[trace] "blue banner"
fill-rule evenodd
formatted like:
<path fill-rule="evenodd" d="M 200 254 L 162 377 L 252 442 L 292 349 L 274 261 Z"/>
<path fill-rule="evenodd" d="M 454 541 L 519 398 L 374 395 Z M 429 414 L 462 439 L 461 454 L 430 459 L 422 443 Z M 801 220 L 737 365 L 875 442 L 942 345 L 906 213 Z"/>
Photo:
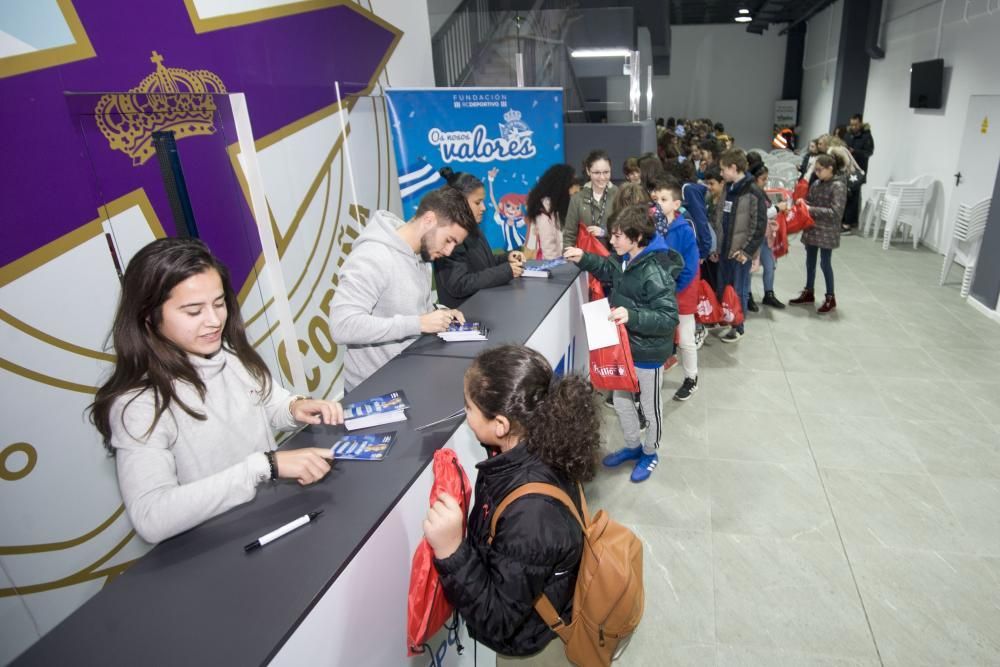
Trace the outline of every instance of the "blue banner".
<path fill-rule="evenodd" d="M 523 245 L 526 229 L 524 218 L 528 193 L 547 168 L 564 160 L 563 101 L 561 88 L 439 88 L 435 89 L 395 89 L 386 91 L 392 127 L 404 218 L 412 218 L 423 194 L 446 183 L 437 171 L 446 166 L 457 172 L 470 173 L 482 180 L 486 190 L 486 207 L 481 226 L 491 247 L 508 251 Z"/>

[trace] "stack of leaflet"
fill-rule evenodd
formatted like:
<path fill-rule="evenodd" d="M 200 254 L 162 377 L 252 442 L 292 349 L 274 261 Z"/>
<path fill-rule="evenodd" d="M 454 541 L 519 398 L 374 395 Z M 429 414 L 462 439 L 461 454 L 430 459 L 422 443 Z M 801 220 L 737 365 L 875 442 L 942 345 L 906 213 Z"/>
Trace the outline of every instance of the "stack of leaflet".
<path fill-rule="evenodd" d="M 523 277 L 532 278 L 550 278 L 552 268 L 565 264 L 566 260 L 561 258 L 546 260 L 528 260 L 524 265 Z"/>
<path fill-rule="evenodd" d="M 331 455 L 334 460 L 354 460 L 377 461 L 383 460 L 396 438 L 396 433 L 367 434 L 347 434 L 338 439 L 331 449 Z"/>
<path fill-rule="evenodd" d="M 436 334 L 441 338 L 447 342 L 456 342 L 483 341 L 487 340 L 489 329 L 480 322 L 464 322 L 466 323 L 453 322 L 446 331 Z"/>
<path fill-rule="evenodd" d="M 344 406 L 345 416 L 345 427 L 349 430 L 353 430 L 406 420 L 405 409 L 409 407 L 404 391 L 395 391 L 387 394 L 350 404 Z"/>

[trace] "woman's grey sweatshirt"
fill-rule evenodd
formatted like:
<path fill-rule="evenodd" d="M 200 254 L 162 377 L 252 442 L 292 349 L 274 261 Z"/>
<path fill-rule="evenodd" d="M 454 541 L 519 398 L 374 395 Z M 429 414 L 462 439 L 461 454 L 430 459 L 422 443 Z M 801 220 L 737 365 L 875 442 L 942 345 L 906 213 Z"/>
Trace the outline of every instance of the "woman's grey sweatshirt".
<path fill-rule="evenodd" d="M 235 355 L 224 349 L 212 358 L 188 356 L 207 388 L 203 402 L 192 385 L 175 381 L 175 392 L 186 405 L 207 417 L 204 421 L 196 419 L 172 402 L 150 433 L 154 410 L 152 390 L 134 391 L 117 398 L 111 410 L 112 445 L 115 449 L 119 486 L 131 522 L 141 538 L 153 544 L 176 535 L 255 497 L 257 485 L 271 476 L 264 452 L 275 448 L 274 430 L 291 430 L 299 425 L 288 412 L 292 394 L 272 381 L 270 396 L 262 400 L 259 386 Z"/>

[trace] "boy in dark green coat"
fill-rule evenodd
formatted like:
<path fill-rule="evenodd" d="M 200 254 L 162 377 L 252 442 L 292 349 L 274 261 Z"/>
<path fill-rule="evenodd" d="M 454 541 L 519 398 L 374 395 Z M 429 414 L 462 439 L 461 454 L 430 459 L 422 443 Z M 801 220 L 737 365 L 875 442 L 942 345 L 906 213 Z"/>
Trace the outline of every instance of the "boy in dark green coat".
<path fill-rule="evenodd" d="M 662 419 L 660 402 L 662 366 L 674 350 L 674 334 L 678 321 L 675 287 L 675 280 L 683 265 L 683 258 L 675 251 L 668 249 L 663 238 L 657 234 L 647 206 L 635 205 L 624 208 L 610 224 L 611 244 L 617 254 L 605 258 L 571 247 L 564 250 L 564 257 L 590 272 L 602 282 L 611 282 L 613 286 L 610 299 L 612 321 L 625 325 L 639 383 L 641 408 L 650 422 L 643 440 L 638 415 L 631 392 L 614 391 L 614 404 L 624 434 L 625 448 L 605 457 L 604 464 L 612 468 L 630 460 L 637 461 L 631 476 L 633 482 L 645 481 L 658 464 L 657 450 L 662 433 Z"/>

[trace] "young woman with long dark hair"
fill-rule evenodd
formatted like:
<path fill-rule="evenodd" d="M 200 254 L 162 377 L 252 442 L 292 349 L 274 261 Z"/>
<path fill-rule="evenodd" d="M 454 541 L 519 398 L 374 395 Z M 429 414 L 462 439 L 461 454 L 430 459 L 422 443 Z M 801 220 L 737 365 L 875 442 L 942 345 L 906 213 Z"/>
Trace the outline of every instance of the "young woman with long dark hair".
<path fill-rule="evenodd" d="M 562 227 L 568 211 L 572 191 L 575 187 L 575 171 L 569 164 L 557 164 L 548 168 L 528 194 L 526 219 L 528 227 L 525 249 L 527 256 L 532 259 L 554 259 L 562 256 Z"/>
<path fill-rule="evenodd" d="M 478 233 L 469 235 L 463 243 L 455 247 L 450 256 L 441 257 L 433 263 L 439 302 L 451 308 L 456 308 L 466 299 L 482 289 L 506 284 L 523 273 L 524 254 L 518 250 L 508 253 L 494 254 L 481 229 L 477 228 Z M 472 174 L 456 172 L 446 166 L 438 172 L 447 180 L 446 188 L 454 188 L 465 196 L 474 215 L 477 225 L 481 225 L 485 207 L 485 190 L 483 182 Z"/>
<path fill-rule="evenodd" d="M 199 239 L 166 238 L 149 243 L 132 258 L 125 272 L 121 295 L 112 330 L 116 361 L 112 374 L 98 391 L 90 413 L 108 451 L 115 456 L 120 489 L 131 522 L 142 539 L 155 544 L 253 498 L 260 483 L 279 478 L 294 479 L 304 485 L 320 480 L 329 470 L 329 450 L 314 448 L 275 452 L 274 430 L 291 430 L 303 423 L 343 423 L 343 410 L 338 403 L 295 396 L 273 382 L 267 367 L 247 339 L 238 303 L 227 270 Z"/>

